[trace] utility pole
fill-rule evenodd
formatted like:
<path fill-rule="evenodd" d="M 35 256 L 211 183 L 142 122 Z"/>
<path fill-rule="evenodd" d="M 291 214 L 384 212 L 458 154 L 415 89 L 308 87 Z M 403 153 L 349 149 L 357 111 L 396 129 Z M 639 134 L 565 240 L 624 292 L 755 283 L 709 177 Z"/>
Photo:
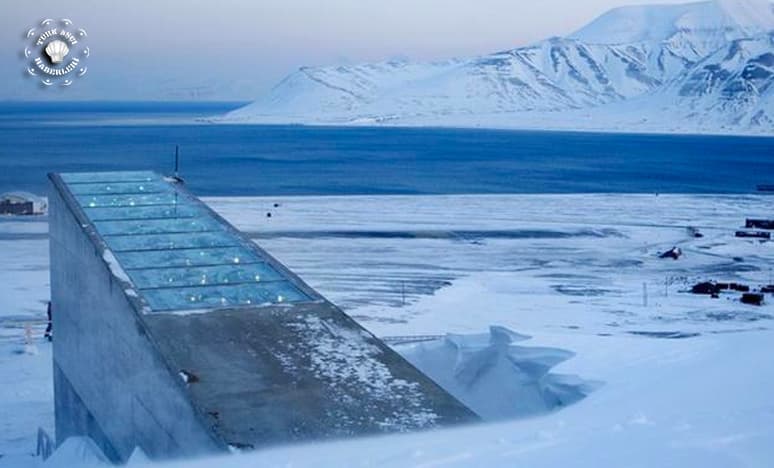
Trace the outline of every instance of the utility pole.
<path fill-rule="evenodd" d="M 175 158 L 174 175 L 175 179 L 179 179 L 179 145 L 175 145 Z"/>
<path fill-rule="evenodd" d="M 179 175 L 179 145 L 175 145 L 175 156 L 174 175 L 173 177 L 176 183 L 183 182 Z M 175 201 L 174 199 L 174 206 L 173 208 L 175 216 L 177 216 L 178 194 L 177 189 L 174 192 Z"/>
<path fill-rule="evenodd" d="M 180 157 L 179 149 L 179 145 L 175 145 L 175 150 L 174 169 L 174 173 L 171 178 L 175 183 L 184 184 L 184 179 L 180 176 L 179 163 L 179 155 Z"/>

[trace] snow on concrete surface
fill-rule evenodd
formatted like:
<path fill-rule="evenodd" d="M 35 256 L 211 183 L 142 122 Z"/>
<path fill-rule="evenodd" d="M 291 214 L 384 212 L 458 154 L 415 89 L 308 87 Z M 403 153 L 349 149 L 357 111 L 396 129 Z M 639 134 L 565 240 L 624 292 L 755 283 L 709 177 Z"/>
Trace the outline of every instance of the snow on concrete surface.
<path fill-rule="evenodd" d="M 112 274 L 118 279 L 126 283 L 131 284 L 131 280 L 122 267 L 111 250 L 105 247 L 102 258 L 108 266 Z"/>
<path fill-rule="evenodd" d="M 604 383 L 573 404 L 515 419 L 429 432 L 284 447 L 206 460 L 178 462 L 167 466 L 497 466 L 770 467 L 774 461 L 774 402 L 769 395 L 774 384 L 773 344 L 774 296 L 768 294 L 762 307 L 740 304 L 738 293 L 724 292 L 718 299 L 686 292 L 694 282 L 709 280 L 742 282 L 755 288 L 772 282 L 774 243 L 733 237 L 747 217 L 771 217 L 772 198 L 761 195 L 502 195 L 492 196 L 303 197 L 207 199 L 214 208 L 378 336 L 479 334 L 493 323 L 533 338 L 514 342 L 510 346 L 566 350 L 549 356 L 555 364 L 546 375 L 563 376 L 546 388 L 555 393 L 584 384 L 587 379 Z M 42 340 L 48 284 L 45 224 L 0 239 L 0 455 L 0 467 L 35 466 L 35 436 L 38 426 L 53 434 L 50 345 Z M 32 324 L 39 355 L 23 354 L 25 324 Z M 659 253 L 677 246 L 684 252 L 678 260 L 659 258 Z M 270 206 L 273 218 L 262 216 Z"/>
<path fill-rule="evenodd" d="M 316 316 L 305 315 L 290 323 L 289 327 L 301 336 L 303 342 L 312 343 L 313 347 L 309 357 L 313 374 L 331 389 L 331 394 L 336 394 L 345 399 L 350 392 L 336 390 L 343 387 L 358 387 L 367 389 L 367 393 L 382 402 L 394 402 L 408 406 L 411 412 L 398 412 L 376 423 L 380 426 L 395 431 L 402 432 L 418 427 L 434 427 L 439 416 L 424 406 L 425 400 L 418 383 L 395 378 L 386 364 L 375 358 L 383 351 L 365 339 L 372 338 L 364 332 L 340 327 Z M 353 424 L 345 419 L 352 415 L 344 413 L 333 415 L 335 420 L 340 420 L 344 428 Z M 365 414 L 364 418 L 373 418 L 373 415 Z"/>

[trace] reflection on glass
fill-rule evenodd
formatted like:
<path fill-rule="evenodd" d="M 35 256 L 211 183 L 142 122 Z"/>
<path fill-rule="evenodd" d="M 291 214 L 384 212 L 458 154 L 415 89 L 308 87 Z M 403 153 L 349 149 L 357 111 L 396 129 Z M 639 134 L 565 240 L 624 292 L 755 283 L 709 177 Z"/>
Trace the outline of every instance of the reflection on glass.
<path fill-rule="evenodd" d="M 278 304 L 288 302 L 297 302 L 309 299 L 306 295 L 292 285 L 287 281 L 275 281 L 263 283 L 195 287 L 156 289 L 143 290 L 143 294 L 153 310 L 157 311 L 193 309 L 228 306 L 257 305 Z"/>
<path fill-rule="evenodd" d="M 135 285 L 139 288 L 156 288 L 188 286 L 220 285 L 265 282 L 283 280 L 282 276 L 267 263 L 255 263 L 253 264 L 223 265 L 204 267 L 160 268 L 136 270 L 129 270 L 129 274 Z"/>
<path fill-rule="evenodd" d="M 284 274 L 268 264 L 259 252 L 249 247 L 247 241 L 233 232 L 204 206 L 176 186 L 168 183 L 153 172 L 78 173 L 62 174 L 62 178 L 90 221 L 153 311 L 274 304 L 310 300 Z"/>
<path fill-rule="evenodd" d="M 108 237 L 106 240 L 110 248 L 115 252 L 134 250 L 157 250 L 180 249 L 236 246 L 240 243 L 234 236 L 228 235 L 225 231 L 223 232 L 184 233 L 182 234 L 159 234 L 128 236 L 120 236 Z"/>
<path fill-rule="evenodd" d="M 204 214 L 202 209 L 197 206 L 178 204 L 176 205 L 163 205 L 141 206 L 97 208 L 91 208 L 85 207 L 86 213 L 90 220 L 95 221 L 122 220 L 139 219 L 137 220 L 160 219 L 183 218 L 188 218 L 200 216 Z"/>
<path fill-rule="evenodd" d="M 136 182 L 158 180 L 162 180 L 158 175 L 151 171 L 106 171 L 104 172 L 90 172 L 68 173 L 61 173 L 60 176 L 70 186 L 80 183 L 124 182 Z"/>
<path fill-rule="evenodd" d="M 129 235 L 152 234 L 198 232 L 213 231 L 222 229 L 222 225 L 212 218 L 184 218 L 182 219 L 157 219 L 122 221 L 98 221 L 94 223 L 100 233 L 105 236 L 116 235 Z M 112 240 L 107 240 L 110 245 Z"/>
<path fill-rule="evenodd" d="M 87 194 L 96 195 L 121 194 L 144 194 L 170 192 L 174 190 L 171 186 L 161 181 L 146 181 L 142 182 L 111 182 L 88 184 L 74 184 L 70 185 L 70 191 L 76 195 L 83 195 Z"/>
<path fill-rule="evenodd" d="M 225 248 L 189 249 L 181 250 L 169 250 L 138 252 L 115 252 L 116 257 L 125 269 L 131 269 L 163 267 L 199 266 L 255 263 L 263 261 L 253 252 L 239 247 L 227 247 Z"/>
<path fill-rule="evenodd" d="M 75 195 L 75 197 L 82 206 L 86 208 L 105 207 L 127 207 L 153 205 L 176 205 L 183 202 L 184 197 L 174 193 L 171 192 L 167 193 L 163 193 L 143 195 Z"/>

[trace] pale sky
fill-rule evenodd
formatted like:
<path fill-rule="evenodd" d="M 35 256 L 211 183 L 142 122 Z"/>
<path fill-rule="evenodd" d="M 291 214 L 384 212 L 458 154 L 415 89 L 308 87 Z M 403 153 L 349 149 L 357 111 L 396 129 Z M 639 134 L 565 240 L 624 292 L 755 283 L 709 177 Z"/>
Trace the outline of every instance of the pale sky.
<path fill-rule="evenodd" d="M 52 99 L 189 99 L 194 95 L 207 100 L 253 100 L 299 66 L 332 65 L 400 58 L 423 60 L 471 56 L 517 47 L 551 36 L 568 35 L 605 11 L 637 0 L 257 0 L 0 0 L 0 52 L 4 61 L 0 69 L 0 100 L 13 99 L 47 100 Z M 24 33 L 42 19 L 63 17 L 88 30 L 89 73 L 68 89 L 42 89 L 24 75 Z M 682 3 L 674 0 L 643 1 L 647 3 Z"/>

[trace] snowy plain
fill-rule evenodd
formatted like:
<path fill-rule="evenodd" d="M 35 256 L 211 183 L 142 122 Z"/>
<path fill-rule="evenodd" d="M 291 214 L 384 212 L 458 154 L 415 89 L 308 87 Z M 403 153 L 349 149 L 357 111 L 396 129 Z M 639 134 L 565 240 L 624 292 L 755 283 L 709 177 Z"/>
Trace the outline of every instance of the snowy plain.
<path fill-rule="evenodd" d="M 772 283 L 773 243 L 733 237 L 747 217 L 771 217 L 774 198 L 762 195 L 599 195 L 393 196 L 230 198 L 205 199 L 211 206 L 378 336 L 397 338 L 417 335 L 486 334 L 492 324 L 517 332 L 520 355 L 563 357 L 551 363 L 550 375 L 563 381 L 590 385 L 586 397 L 570 404 L 536 409 L 534 405 L 498 421 L 438 431 L 272 448 L 249 453 L 160 466 L 561 466 L 772 466 L 774 462 L 774 401 L 769 397 L 774 381 L 772 295 L 762 307 L 740 304 L 737 294 L 725 293 L 716 299 L 684 292 L 695 282 L 709 280 L 741 282 L 756 287 Z M 78 447 L 43 464 L 33 456 L 38 426 L 53 434 L 50 346 L 42 339 L 48 287 L 46 221 L 40 218 L 24 221 L 0 220 L 0 453 L 0 467 L 71 466 L 85 452 Z M 394 345 L 410 359 L 425 348 L 442 347 L 442 341 Z M 24 352 L 25 325 L 31 324 L 36 353 Z M 685 254 L 678 260 L 657 258 L 659 253 L 678 245 Z M 695 239 L 687 227 L 697 228 L 704 236 Z"/>

